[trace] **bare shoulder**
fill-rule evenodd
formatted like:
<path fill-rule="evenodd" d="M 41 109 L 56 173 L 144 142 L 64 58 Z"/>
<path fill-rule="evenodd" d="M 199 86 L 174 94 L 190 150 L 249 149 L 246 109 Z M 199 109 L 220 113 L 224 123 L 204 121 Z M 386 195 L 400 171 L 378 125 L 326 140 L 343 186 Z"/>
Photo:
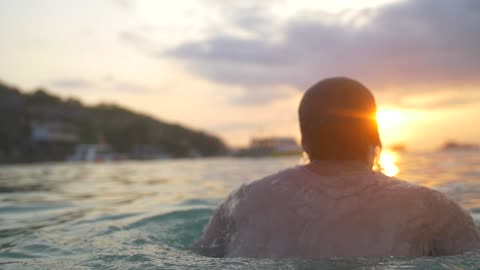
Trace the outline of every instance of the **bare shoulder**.
<path fill-rule="evenodd" d="M 383 197 L 386 202 L 390 202 L 395 206 L 403 210 L 402 212 L 407 213 L 407 212 L 414 216 L 420 216 L 424 219 L 433 219 L 437 221 L 441 219 L 450 218 L 456 218 L 469 221 L 471 220 L 470 215 L 460 205 L 443 193 L 425 186 L 423 186 L 396 178 L 382 175 L 378 175 L 379 179 L 379 190 L 378 195 Z"/>
<path fill-rule="evenodd" d="M 470 250 L 476 249 L 480 247 L 480 240 L 476 226 L 469 212 L 463 208 L 456 202 L 445 194 L 439 191 L 423 186 L 408 184 L 407 186 L 415 191 L 416 195 L 413 197 L 411 202 L 407 202 L 407 205 L 415 207 L 415 213 L 417 213 L 417 218 L 409 221 L 417 236 L 416 240 L 420 254 L 432 256 L 439 256 L 455 254 Z"/>
<path fill-rule="evenodd" d="M 256 180 L 243 184 L 231 192 L 224 202 L 224 203 L 230 214 L 237 216 L 243 213 L 257 213 L 260 206 L 265 207 L 273 206 L 281 200 L 284 194 L 292 192 L 292 187 L 289 185 L 296 176 L 298 172 L 298 168 L 292 167 Z"/>
<path fill-rule="evenodd" d="M 395 178 L 391 178 L 392 186 L 395 186 L 397 191 L 404 192 L 411 195 L 411 198 L 414 199 L 417 206 L 424 208 L 423 210 L 430 212 L 435 211 L 433 212 L 440 211 L 443 213 L 447 210 L 458 213 L 463 215 L 466 211 L 464 209 L 447 195 L 437 190 L 424 186 L 419 185 L 414 183 L 405 181 Z"/>
<path fill-rule="evenodd" d="M 470 213 L 447 195 L 439 191 L 424 187 L 423 186 L 422 193 L 424 198 L 423 201 L 426 212 L 427 211 L 433 215 L 439 223 L 439 225 L 443 224 L 447 224 L 452 225 L 452 221 L 454 221 L 455 227 L 459 227 L 466 226 L 464 227 L 474 226 L 473 220 L 470 215 Z"/>
<path fill-rule="evenodd" d="M 293 168 L 288 168 L 275 173 L 256 180 L 251 181 L 242 185 L 233 191 L 232 194 L 237 194 L 241 195 L 247 193 L 261 192 L 265 192 L 266 190 L 270 190 L 276 186 L 279 185 L 285 184 L 286 181 L 296 178 L 299 172 L 299 167 L 291 167 Z"/>
<path fill-rule="evenodd" d="M 377 182 L 387 196 L 402 197 L 406 196 L 411 198 L 417 204 L 424 203 L 428 204 L 437 203 L 449 203 L 453 201 L 444 194 L 438 191 L 425 186 L 420 185 L 410 181 L 403 180 L 398 178 L 392 177 L 387 176 L 381 173 L 376 173 L 375 176 L 377 178 Z"/>
<path fill-rule="evenodd" d="M 418 193 L 427 193 L 433 190 L 424 186 L 419 185 L 410 181 L 403 180 L 398 178 L 394 177 L 387 176 L 381 173 L 376 173 L 376 177 L 381 179 L 381 181 L 387 184 L 387 188 L 390 189 L 397 191 L 413 192 Z"/>

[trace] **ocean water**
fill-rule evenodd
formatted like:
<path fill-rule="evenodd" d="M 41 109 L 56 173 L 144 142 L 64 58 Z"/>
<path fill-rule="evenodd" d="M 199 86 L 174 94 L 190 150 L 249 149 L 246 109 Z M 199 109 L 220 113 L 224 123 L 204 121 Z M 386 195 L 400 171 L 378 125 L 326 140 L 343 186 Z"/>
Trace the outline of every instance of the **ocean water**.
<path fill-rule="evenodd" d="M 238 159 L 232 158 L 108 163 L 104 164 L 65 163 L 30 165 L 0 166 L 0 269 L 456 269 L 480 269 L 480 251 L 446 257 L 409 259 L 405 258 L 334 258 L 317 260 L 291 259 L 278 260 L 239 258 L 211 258 L 197 255 L 189 247 L 200 234 L 217 204 L 234 188 L 244 182 L 262 177 L 286 167 L 299 164 L 300 158 L 283 158 Z M 389 154 L 382 158 L 387 173 L 394 174 L 403 179 L 443 191 L 470 211 L 476 223 L 480 225 L 480 152 L 473 151 Z"/>

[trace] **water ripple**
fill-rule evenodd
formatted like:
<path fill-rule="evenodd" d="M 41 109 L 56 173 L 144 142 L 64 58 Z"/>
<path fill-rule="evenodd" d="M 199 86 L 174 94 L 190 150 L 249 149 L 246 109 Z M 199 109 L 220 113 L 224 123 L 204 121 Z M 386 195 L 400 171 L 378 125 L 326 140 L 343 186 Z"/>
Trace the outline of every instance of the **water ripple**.
<path fill-rule="evenodd" d="M 200 234 L 217 204 L 234 188 L 246 181 L 256 179 L 286 167 L 298 164 L 298 158 L 257 159 L 224 159 L 158 161 L 154 162 L 128 162 L 105 164 L 51 164 L 28 166 L 0 166 L 0 269 L 7 269 L 480 269 L 480 251 L 450 257 L 409 259 L 395 258 L 363 258 L 312 260 L 265 260 L 241 258 L 209 258 L 193 253 L 190 246 Z M 405 153 L 398 156 L 397 165 L 400 178 L 437 189 L 446 193 L 465 207 L 470 208 L 475 221 L 480 222 L 480 155 L 453 153 Z"/>

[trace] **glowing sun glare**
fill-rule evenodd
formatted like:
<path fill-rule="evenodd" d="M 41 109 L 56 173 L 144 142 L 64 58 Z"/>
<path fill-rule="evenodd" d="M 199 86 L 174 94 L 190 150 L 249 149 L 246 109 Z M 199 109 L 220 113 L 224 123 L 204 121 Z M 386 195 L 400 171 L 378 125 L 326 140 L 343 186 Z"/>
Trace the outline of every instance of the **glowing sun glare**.
<path fill-rule="evenodd" d="M 404 119 L 403 114 L 401 111 L 390 109 L 381 109 L 377 111 L 377 116 L 376 116 L 379 127 L 383 129 L 387 128 L 392 128 L 397 127 L 401 125 Z"/>

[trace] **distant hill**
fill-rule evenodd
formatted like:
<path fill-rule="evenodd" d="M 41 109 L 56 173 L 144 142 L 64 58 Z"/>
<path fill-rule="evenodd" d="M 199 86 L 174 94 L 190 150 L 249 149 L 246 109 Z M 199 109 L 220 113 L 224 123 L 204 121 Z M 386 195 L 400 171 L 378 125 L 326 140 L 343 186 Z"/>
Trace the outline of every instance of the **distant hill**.
<path fill-rule="evenodd" d="M 36 123 L 60 123 L 73 129 L 77 137 L 76 144 L 94 144 L 98 142 L 100 136 L 118 152 L 128 154 L 140 145 L 160 149 L 169 156 L 175 157 L 200 156 L 212 156 L 226 154 L 227 148 L 220 138 L 201 131 L 193 130 L 178 124 L 168 123 L 143 114 L 134 112 L 113 104 L 102 104 L 95 106 L 87 106 L 75 99 L 63 99 L 49 93 L 45 90 L 39 89 L 31 93 L 24 93 L 13 87 L 0 83 L 0 162 L 30 162 L 47 159 L 41 157 L 43 153 L 35 153 L 35 149 L 32 145 L 32 126 Z"/>
<path fill-rule="evenodd" d="M 480 150 L 480 145 L 475 144 L 471 143 L 464 143 L 453 141 L 448 141 L 439 149 L 444 151 L 449 150 Z"/>

